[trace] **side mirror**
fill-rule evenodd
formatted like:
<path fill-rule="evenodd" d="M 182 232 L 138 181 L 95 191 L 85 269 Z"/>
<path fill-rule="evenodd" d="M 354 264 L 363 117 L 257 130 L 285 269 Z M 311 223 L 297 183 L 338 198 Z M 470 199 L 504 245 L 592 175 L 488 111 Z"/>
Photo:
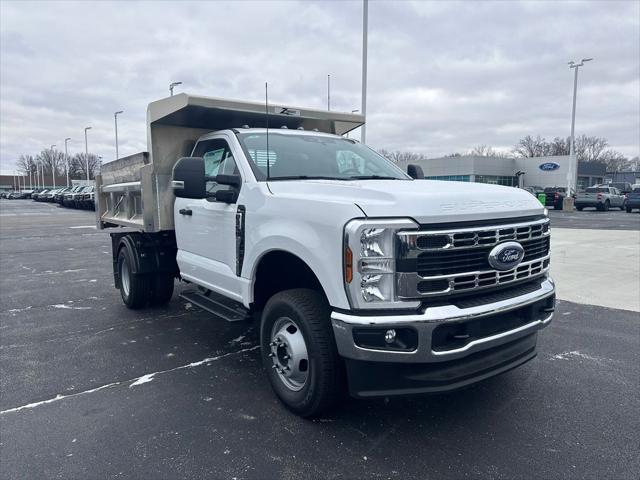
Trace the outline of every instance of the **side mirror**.
<path fill-rule="evenodd" d="M 215 182 L 218 184 L 231 186 L 237 189 L 241 188 L 242 180 L 241 175 L 232 175 L 220 174 L 215 177 Z"/>
<path fill-rule="evenodd" d="M 230 186 L 233 188 L 226 190 L 219 190 L 215 192 L 215 199 L 220 202 L 232 204 L 236 202 L 238 198 L 240 188 L 242 183 L 242 179 L 240 175 L 232 175 L 220 174 L 212 178 L 217 184 Z"/>
<path fill-rule="evenodd" d="M 204 160 L 200 157 L 183 157 L 178 160 L 173 169 L 173 175 L 172 186 L 176 197 L 196 199 L 206 198 L 206 182 Z"/>
<path fill-rule="evenodd" d="M 407 166 L 407 172 L 410 177 L 414 179 L 424 179 L 424 174 L 422 169 L 419 165 L 415 165 L 411 164 Z"/>

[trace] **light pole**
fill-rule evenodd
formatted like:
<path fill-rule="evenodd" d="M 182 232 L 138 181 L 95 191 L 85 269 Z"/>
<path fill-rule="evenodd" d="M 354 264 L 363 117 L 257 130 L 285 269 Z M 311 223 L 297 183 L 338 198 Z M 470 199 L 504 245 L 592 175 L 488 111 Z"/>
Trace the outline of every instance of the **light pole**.
<path fill-rule="evenodd" d="M 89 126 L 85 127 L 84 131 L 85 139 L 85 156 L 86 162 L 87 176 L 87 180 L 88 182 L 90 180 L 89 169 L 88 144 L 87 137 L 87 131 L 93 127 Z"/>
<path fill-rule="evenodd" d="M 327 75 L 327 108 L 329 112 L 330 110 L 330 75 Z"/>
<path fill-rule="evenodd" d="M 355 113 L 359 112 L 359 109 L 355 109 L 350 111 L 352 112 L 350 113 Z M 347 138 L 349 138 L 349 132 L 347 132 L 346 137 Z"/>
<path fill-rule="evenodd" d="M 367 46 L 368 24 L 368 0 L 363 0 L 363 35 L 362 58 L 362 100 L 361 111 L 366 120 L 366 102 L 367 80 Z M 361 128 L 361 143 L 366 144 L 366 123 Z"/>
<path fill-rule="evenodd" d="M 69 171 L 69 166 L 68 153 L 67 144 L 70 139 L 72 138 L 68 137 L 66 138 L 65 139 L 65 159 L 66 179 L 66 183 L 68 188 L 70 186 Z"/>
<path fill-rule="evenodd" d="M 51 145 L 50 149 L 51 149 L 52 172 L 52 182 L 54 190 L 56 188 L 55 171 L 56 167 L 55 162 L 55 150 L 56 145 L 54 144 L 55 145 Z"/>
<path fill-rule="evenodd" d="M 180 85 L 183 83 L 181 82 L 172 82 L 169 87 L 170 91 L 170 96 L 173 96 L 173 90 L 175 86 Z"/>
<path fill-rule="evenodd" d="M 118 130 L 117 117 L 118 115 L 123 113 L 123 111 L 118 111 L 114 113 L 115 133 L 115 137 L 116 155 L 116 159 L 117 161 L 119 157 L 118 146 Z"/>
<path fill-rule="evenodd" d="M 570 148 L 570 158 L 573 163 L 571 171 L 567 176 L 567 184 L 568 189 L 567 194 L 569 195 L 573 184 L 575 192 L 577 192 L 577 188 L 578 164 L 575 153 L 575 117 L 576 109 L 577 89 L 578 73 L 579 67 L 583 66 L 585 62 L 593 60 L 592 58 L 583 58 L 580 63 L 576 63 L 573 61 L 568 62 L 569 68 L 574 70 L 574 84 L 573 95 L 572 116 L 571 125 Z M 571 175 L 573 175 L 573 179 L 571 179 Z"/>

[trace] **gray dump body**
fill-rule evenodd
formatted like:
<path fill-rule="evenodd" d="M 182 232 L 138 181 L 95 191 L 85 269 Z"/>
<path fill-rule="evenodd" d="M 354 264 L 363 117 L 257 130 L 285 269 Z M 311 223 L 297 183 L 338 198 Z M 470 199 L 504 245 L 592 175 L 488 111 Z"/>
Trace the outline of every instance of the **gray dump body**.
<path fill-rule="evenodd" d="M 180 157 L 189 156 L 197 139 L 203 135 L 213 131 L 247 126 L 261 128 L 268 127 L 279 128 L 285 126 L 290 129 L 300 128 L 342 135 L 364 124 L 364 115 L 269 105 L 268 118 L 263 104 L 181 94 L 150 103 L 147 110 L 147 139 L 148 151 L 125 157 L 103 165 L 101 172 L 96 178 L 96 205 L 97 225 L 99 229 L 117 226 L 152 232 L 174 229 L 173 212 L 174 195 L 171 186 L 172 168 Z"/>

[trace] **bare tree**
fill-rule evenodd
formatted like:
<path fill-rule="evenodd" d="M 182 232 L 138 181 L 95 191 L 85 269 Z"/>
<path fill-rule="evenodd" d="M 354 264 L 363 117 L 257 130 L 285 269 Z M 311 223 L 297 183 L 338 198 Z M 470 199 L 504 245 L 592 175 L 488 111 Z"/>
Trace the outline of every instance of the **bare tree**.
<path fill-rule="evenodd" d="M 631 169 L 632 162 L 628 159 L 622 154 L 612 149 L 608 149 L 599 155 L 597 161 L 605 164 L 607 172 L 615 172 L 627 170 Z"/>
<path fill-rule="evenodd" d="M 509 153 L 498 150 L 496 150 L 492 147 L 488 145 L 484 145 L 479 145 L 470 150 L 466 155 L 479 156 L 490 157 L 507 158 L 509 157 Z"/>
<path fill-rule="evenodd" d="M 539 135 L 535 138 L 529 135 L 519 140 L 513 149 L 513 154 L 522 157 L 537 157 L 549 155 L 550 150 L 549 143 L 545 139 L 540 137 Z"/>
<path fill-rule="evenodd" d="M 75 179 L 87 179 L 87 157 L 85 153 L 77 153 L 69 159 L 69 170 L 70 178 Z M 96 154 L 88 153 L 89 167 L 89 178 L 95 178 L 95 176 L 99 171 L 101 164 L 100 158 Z"/>
<path fill-rule="evenodd" d="M 549 155 L 554 156 L 562 156 L 570 154 L 570 136 L 565 139 L 559 137 L 555 137 L 549 144 Z"/>
<path fill-rule="evenodd" d="M 589 137 L 583 134 L 575 139 L 575 149 L 576 157 L 580 160 L 590 162 L 595 161 L 599 161 L 601 157 L 608 145 L 608 142 L 605 138 L 593 136 Z"/>

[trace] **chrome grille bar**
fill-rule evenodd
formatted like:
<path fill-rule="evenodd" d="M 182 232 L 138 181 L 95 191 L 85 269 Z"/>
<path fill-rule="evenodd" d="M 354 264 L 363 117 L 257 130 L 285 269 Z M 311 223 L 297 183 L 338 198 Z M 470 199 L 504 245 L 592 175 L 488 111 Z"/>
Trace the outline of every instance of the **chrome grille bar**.
<path fill-rule="evenodd" d="M 545 218 L 533 221 L 482 227 L 472 227 L 427 231 L 411 231 L 397 232 L 399 256 L 403 258 L 414 258 L 422 252 L 485 247 L 495 245 L 504 241 L 524 241 L 550 235 L 549 219 Z"/>
<path fill-rule="evenodd" d="M 526 243 L 530 240 L 546 238 L 550 235 L 549 218 L 538 219 L 538 220 L 499 225 L 444 229 L 425 231 L 412 231 L 398 232 L 397 251 L 398 263 L 404 262 L 403 267 L 396 272 L 396 294 L 400 300 L 423 298 L 430 298 L 493 288 L 542 276 L 549 270 L 550 258 L 547 241 L 544 249 L 536 244 L 529 248 L 530 255 L 540 257 L 520 263 L 516 268 L 506 271 L 491 269 L 487 262 L 486 267 L 477 268 L 480 262 L 469 260 L 470 271 L 429 275 L 422 276 L 418 273 L 420 258 L 427 256 L 437 259 L 437 252 L 460 252 L 460 260 L 455 256 L 449 260 L 457 265 L 464 264 L 465 251 L 475 251 L 479 248 L 486 249 L 506 241 L 516 241 Z M 447 260 L 452 254 L 447 254 L 440 259 L 446 265 Z"/>

